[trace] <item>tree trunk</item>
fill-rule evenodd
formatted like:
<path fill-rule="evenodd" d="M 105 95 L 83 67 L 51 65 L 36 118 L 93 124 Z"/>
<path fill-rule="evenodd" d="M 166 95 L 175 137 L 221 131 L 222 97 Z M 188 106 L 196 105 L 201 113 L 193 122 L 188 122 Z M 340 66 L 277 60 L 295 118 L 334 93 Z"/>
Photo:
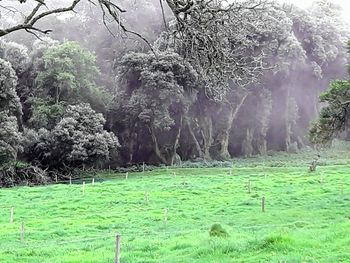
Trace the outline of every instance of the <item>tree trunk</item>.
<path fill-rule="evenodd" d="M 200 118 L 201 133 L 203 140 L 203 156 L 205 160 L 211 160 L 210 149 L 214 140 L 213 139 L 213 125 L 211 116 L 204 116 Z"/>
<path fill-rule="evenodd" d="M 17 110 L 16 113 L 17 122 L 18 126 L 18 130 L 21 132 L 25 131 L 24 130 L 24 127 L 22 113 L 21 111 Z"/>
<path fill-rule="evenodd" d="M 222 160 L 230 158 L 230 155 L 228 150 L 230 134 L 231 131 L 233 126 L 233 123 L 237 116 L 239 111 L 243 105 L 249 93 L 245 93 L 241 99 L 240 100 L 236 107 L 231 106 L 230 104 L 230 109 L 227 121 L 224 124 L 224 126 L 218 134 L 216 140 L 216 141 L 219 146 L 219 150 L 217 155 L 218 159 L 222 159 Z"/>
<path fill-rule="evenodd" d="M 268 154 L 267 153 L 267 142 L 265 138 L 266 137 L 262 137 L 260 140 L 258 148 L 259 154 L 264 155 Z"/>
<path fill-rule="evenodd" d="M 130 134 L 128 140 L 128 151 L 129 155 L 128 160 L 128 164 L 131 164 L 133 160 L 133 156 L 135 144 L 137 137 L 137 135 L 134 129 L 135 128 L 133 128 L 129 130 Z"/>
<path fill-rule="evenodd" d="M 175 160 L 176 152 L 177 149 L 179 145 L 179 141 L 182 129 L 183 123 L 183 117 L 181 116 L 180 118 L 178 131 L 177 132 L 174 143 L 173 150 L 171 158 L 171 164 L 173 165 Z"/>
<path fill-rule="evenodd" d="M 243 153 L 245 157 L 251 157 L 253 154 L 253 147 L 252 143 L 253 141 L 254 129 L 252 128 L 247 128 L 246 132 L 246 136 L 242 144 L 242 153 Z"/>
<path fill-rule="evenodd" d="M 291 143 L 291 126 L 289 118 L 290 112 L 289 114 L 290 104 L 290 91 L 289 86 L 287 86 L 286 91 L 286 102 L 285 119 L 285 149 L 288 153 Z"/>
<path fill-rule="evenodd" d="M 191 123 L 189 119 L 186 119 L 186 123 L 191 137 L 195 145 L 197 153 L 198 153 L 198 157 L 203 158 L 204 156 L 203 152 L 199 143 L 196 137 L 196 136 L 193 131 Z"/>
<path fill-rule="evenodd" d="M 165 156 L 161 153 L 157 139 L 154 129 L 150 124 L 149 129 L 153 143 L 154 150 L 156 155 L 164 164 L 168 164 L 168 163 Z"/>

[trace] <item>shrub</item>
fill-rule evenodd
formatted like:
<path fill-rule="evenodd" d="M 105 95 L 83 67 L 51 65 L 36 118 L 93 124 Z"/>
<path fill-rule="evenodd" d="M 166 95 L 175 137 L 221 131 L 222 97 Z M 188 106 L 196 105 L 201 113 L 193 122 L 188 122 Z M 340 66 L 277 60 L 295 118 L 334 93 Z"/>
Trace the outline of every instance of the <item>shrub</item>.
<path fill-rule="evenodd" d="M 18 185 L 35 185 L 44 184 L 48 182 L 48 178 L 46 172 L 38 167 L 26 163 L 18 162 L 9 162 L 0 166 L 0 187 L 12 187 Z"/>
<path fill-rule="evenodd" d="M 210 237 L 211 236 L 220 237 L 228 237 L 229 235 L 225 229 L 219 224 L 213 224 L 209 232 Z"/>

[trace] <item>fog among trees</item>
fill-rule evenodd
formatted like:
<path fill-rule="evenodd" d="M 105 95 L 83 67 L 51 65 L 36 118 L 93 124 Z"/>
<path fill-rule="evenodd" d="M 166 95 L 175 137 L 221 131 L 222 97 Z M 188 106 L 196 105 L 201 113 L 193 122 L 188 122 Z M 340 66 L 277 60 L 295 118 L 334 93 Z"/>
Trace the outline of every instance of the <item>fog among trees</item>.
<path fill-rule="evenodd" d="M 149 0 L 82 1 L 0 0 L 0 185 L 12 185 L 15 176 L 24 172 L 28 177 L 35 168 L 35 173 L 49 178 L 56 174 L 64 177 L 75 169 L 121 167 L 141 164 L 166 165 L 178 164 L 183 161 L 227 160 L 237 156 L 248 157 L 279 151 L 294 153 L 307 148 L 327 145 L 336 137 L 349 139 L 348 122 L 350 99 L 347 65 L 348 61 L 347 43 L 350 38 L 350 27 L 340 16 L 341 9 L 330 1 L 317 1 L 307 9 L 271 1 Z"/>

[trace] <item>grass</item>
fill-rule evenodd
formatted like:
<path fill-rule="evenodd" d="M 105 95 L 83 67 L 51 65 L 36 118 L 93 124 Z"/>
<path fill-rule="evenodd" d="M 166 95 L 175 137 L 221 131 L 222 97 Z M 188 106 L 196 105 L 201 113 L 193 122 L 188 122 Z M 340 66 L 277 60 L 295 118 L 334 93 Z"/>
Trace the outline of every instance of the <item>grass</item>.
<path fill-rule="evenodd" d="M 260 158 L 248 160 L 235 160 L 231 177 L 229 168 L 184 168 L 152 171 L 143 173 L 130 173 L 127 181 L 124 174 L 99 174 L 100 179 L 96 178 L 95 185 L 91 185 L 91 179 L 86 179 L 86 189 L 83 195 L 81 184 L 60 184 L 37 187 L 20 187 L 0 190 L 0 262 L 85 262 L 113 262 L 115 253 L 115 233 L 122 234 L 121 263 L 132 262 L 274 262 L 350 262 L 350 209 L 350 169 L 347 163 L 349 151 L 339 151 L 337 156 L 327 152 L 323 165 L 314 173 L 308 173 L 307 161 L 311 162 L 311 153 L 270 157 L 263 166 Z M 228 234 L 221 237 L 210 236 L 209 231 L 214 224 L 220 224 Z M 20 241 L 20 223 L 25 223 L 25 242 Z M 267 198 L 265 212 L 261 212 L 261 199 L 263 195 Z M 10 223 L 10 206 L 14 206 L 14 222 Z M 164 223 L 164 208 L 168 208 L 168 224 Z M 145 192 L 149 192 L 149 201 L 145 202 Z M 251 184 L 250 194 L 248 188 L 249 180 Z M 272 165 L 280 162 L 285 165 Z"/>

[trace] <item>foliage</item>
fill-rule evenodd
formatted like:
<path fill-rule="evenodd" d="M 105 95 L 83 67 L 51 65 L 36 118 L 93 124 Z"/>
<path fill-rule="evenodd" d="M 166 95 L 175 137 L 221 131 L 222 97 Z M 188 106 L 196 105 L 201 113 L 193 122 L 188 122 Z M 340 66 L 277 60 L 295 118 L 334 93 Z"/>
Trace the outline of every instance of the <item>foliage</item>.
<path fill-rule="evenodd" d="M 102 6 L 105 16 L 122 23 L 99 23 L 100 9 L 91 8 L 91 1 L 81 1 L 74 9 L 76 13 L 62 16 L 48 15 L 45 19 L 45 27 L 53 29 L 51 38 L 41 37 L 43 41 L 29 37 L 26 33 L 12 34 L 0 40 L 0 57 L 9 62 L 14 71 L 2 74 L 0 78 L 4 85 L 16 87 L 4 92 L 0 86 L 0 102 L 6 109 L 1 111 L 2 141 L 8 143 L 2 150 L 10 159 L 31 160 L 34 164 L 43 162 L 45 167 L 68 166 L 78 167 L 85 165 L 97 166 L 106 160 L 87 160 L 83 140 L 63 133 L 60 129 L 70 130 L 76 127 L 75 122 L 65 116 L 66 108 L 81 103 L 88 103 L 94 111 L 102 113 L 107 120 L 102 125 L 119 136 L 121 147 L 116 155 L 109 155 L 108 165 L 115 167 L 122 165 L 138 165 L 144 161 L 149 164 L 157 165 L 161 163 L 181 165 L 182 161 L 201 160 L 222 160 L 241 155 L 252 158 L 257 154 L 270 154 L 273 150 L 295 152 L 311 144 L 306 135 L 309 128 L 309 123 L 318 113 L 321 105 L 317 99 L 320 93 L 325 90 L 330 79 L 343 79 L 346 73 L 344 65 L 346 58 L 344 42 L 350 35 L 337 6 L 328 1 L 318 1 L 309 8 L 304 10 L 288 4 L 271 3 L 267 1 L 245 1 L 175 0 L 163 1 L 163 10 L 158 0 L 133 1 L 117 0 L 126 12 L 118 13 L 115 5 L 112 14 Z M 133 38 L 123 39 L 125 28 L 133 28 L 147 38 L 150 43 L 139 43 Z M 19 131 L 25 131 L 27 146 L 23 155 L 19 155 L 21 137 Z M 29 3 L 16 5 L 25 15 L 32 10 Z M 321 114 L 334 117 L 342 110 L 338 107 Z M 350 139 L 349 128 L 344 124 L 340 137 Z M 66 4 L 68 0 L 52 2 L 46 9 Z M 93 144 L 97 152 L 104 152 L 104 141 L 100 144 Z M 65 155 L 74 144 L 72 140 L 78 140 L 74 154 Z M 12 22 L 6 18 L 3 25 L 19 22 L 15 13 Z M 40 7 L 36 14 L 43 12 L 42 3 L 36 1 Z M 58 145 L 53 143 L 54 138 L 62 139 Z M 337 86 L 347 86 L 346 82 L 337 82 Z M 9 41 L 18 41 L 27 47 Z M 339 97 L 348 95 L 339 91 Z M 335 133 L 323 137 L 335 137 Z M 37 24 L 38 30 L 44 24 Z M 326 98 L 322 104 L 329 104 Z M 11 7 L 14 2 L 5 4 Z M 223 164 L 214 162 L 213 166 Z"/>
<path fill-rule="evenodd" d="M 0 55 L 0 58 L 2 58 L 7 61 L 11 63 L 11 65 L 19 75 L 20 74 L 22 73 L 26 70 L 29 59 L 28 50 L 28 48 L 23 45 L 13 42 L 5 42 L 1 41 L 2 43 L 0 49 L 4 49 L 3 50 Z"/>
<path fill-rule="evenodd" d="M 320 97 L 320 101 L 328 104 L 324 107 L 323 107 L 320 113 L 319 119 L 313 124 L 310 130 L 311 141 L 316 144 L 324 144 L 328 143 L 341 132 L 348 128 L 350 124 L 349 122 L 350 98 L 350 82 L 347 80 L 339 80 L 334 82 L 330 85 L 330 89 L 324 93 Z"/>
<path fill-rule="evenodd" d="M 17 159 L 18 152 L 22 151 L 22 137 L 18 130 L 17 121 L 15 117 L 8 116 L 4 111 L 0 111 L 0 165 L 11 160 Z"/>
<path fill-rule="evenodd" d="M 26 163 L 17 162 L 17 161 L 15 162 L 8 162 L 4 164 L 0 165 L 0 187 L 12 187 L 20 185 L 38 185 L 47 184 L 48 180 L 46 172 L 39 168 Z"/>
<path fill-rule="evenodd" d="M 142 124 L 152 137 L 152 142 L 159 158 L 166 163 L 165 157 L 162 157 L 161 149 L 158 149 L 158 140 L 156 135 L 157 131 L 166 132 L 175 127 L 181 130 L 182 122 L 181 118 L 189 111 L 189 106 L 193 101 L 193 94 L 196 94 L 197 75 L 189 63 L 185 62 L 178 54 L 169 52 L 153 54 L 131 53 L 125 56 L 120 62 L 119 74 L 120 88 L 117 93 L 112 108 L 115 113 L 122 120 L 117 118 L 118 122 L 123 124 L 127 128 L 131 129 L 138 124 Z M 172 144 L 167 137 L 167 143 Z M 131 130 L 130 134 L 135 131 Z"/>
<path fill-rule="evenodd" d="M 14 71 L 9 63 L 1 59 L 0 60 L 0 165 L 3 163 L 17 158 L 17 154 L 21 149 L 21 134 L 18 132 L 17 119 L 13 116 L 17 113 L 21 113 L 21 106 L 17 95 L 15 89 L 17 83 L 17 79 Z"/>
<path fill-rule="evenodd" d="M 117 148 L 119 144 L 116 136 L 112 133 L 105 131 L 103 128 L 105 121 L 102 114 L 94 112 L 88 104 L 80 104 L 78 105 L 69 105 L 64 113 L 62 118 L 51 131 L 45 129 L 41 129 L 36 133 L 33 131 L 28 131 L 26 135 L 27 141 L 28 154 L 31 160 L 38 163 L 42 166 L 60 170 L 68 169 L 84 165 L 91 166 L 101 164 L 109 159 L 112 152 Z"/>
<path fill-rule="evenodd" d="M 60 102 L 56 104 L 50 104 L 50 102 L 44 99 L 38 98 L 32 98 L 29 100 L 32 106 L 31 117 L 28 121 L 30 127 L 37 129 L 44 128 L 51 130 L 59 122 L 63 115 L 65 107 L 67 107 L 67 103 L 63 102 Z"/>
<path fill-rule="evenodd" d="M 270 28 L 270 24 L 265 14 L 272 7 L 264 1 L 233 1 L 229 3 L 222 1 L 201 0 L 197 1 L 185 1 L 167 0 L 176 18 L 170 30 L 164 33 L 157 44 L 161 50 L 172 48 L 192 64 L 201 76 L 207 96 L 218 101 L 224 100 L 226 92 L 230 89 L 229 81 L 240 87 L 258 82 L 264 67 L 265 53 L 265 48 L 270 41 L 267 35 L 275 30 Z"/>
<path fill-rule="evenodd" d="M 79 44 L 72 42 L 67 42 L 50 48 L 44 53 L 43 57 L 44 67 L 38 71 L 38 75 L 36 79 L 38 86 L 43 97 L 46 96 L 52 99 L 55 104 L 61 101 L 66 101 L 70 103 L 75 103 L 79 101 L 86 101 L 92 94 L 93 90 L 97 88 L 95 84 L 95 80 L 98 70 L 95 64 L 95 56 L 88 51 L 80 47 Z"/>
<path fill-rule="evenodd" d="M 160 53 L 156 56 L 152 54 L 132 53 L 124 57 L 120 64 L 120 82 L 125 85 L 125 90 L 121 90 L 121 94 L 125 93 L 130 96 L 128 104 L 124 104 L 125 112 L 138 117 L 141 122 L 163 130 L 167 130 L 174 125 L 174 120 L 171 115 L 171 111 L 180 110 L 185 111 L 185 91 L 195 91 L 197 75 L 188 63 L 184 63 L 180 56 L 174 53 Z"/>
<path fill-rule="evenodd" d="M 16 93 L 17 78 L 15 73 L 10 63 L 5 61 L 2 59 L 0 59 L 0 110 L 3 111 L 9 111 L 10 113 L 14 113 L 18 111 L 21 111 L 21 106 L 19 102 L 19 99 Z"/>
<path fill-rule="evenodd" d="M 99 74 L 96 64 L 95 56 L 90 52 L 84 49 L 78 44 L 74 42 L 66 42 L 60 45 L 50 39 L 46 44 L 34 43 L 36 48 L 32 55 L 32 62 L 35 73 L 35 83 L 34 96 L 29 97 L 26 101 L 31 107 L 29 120 L 28 122 L 31 128 L 43 128 L 52 129 L 57 123 L 62 116 L 64 108 L 70 104 L 75 104 L 83 102 L 88 103 L 97 111 L 102 112 L 105 110 L 105 106 L 108 102 L 106 95 L 102 89 L 98 88 L 95 81 Z"/>

